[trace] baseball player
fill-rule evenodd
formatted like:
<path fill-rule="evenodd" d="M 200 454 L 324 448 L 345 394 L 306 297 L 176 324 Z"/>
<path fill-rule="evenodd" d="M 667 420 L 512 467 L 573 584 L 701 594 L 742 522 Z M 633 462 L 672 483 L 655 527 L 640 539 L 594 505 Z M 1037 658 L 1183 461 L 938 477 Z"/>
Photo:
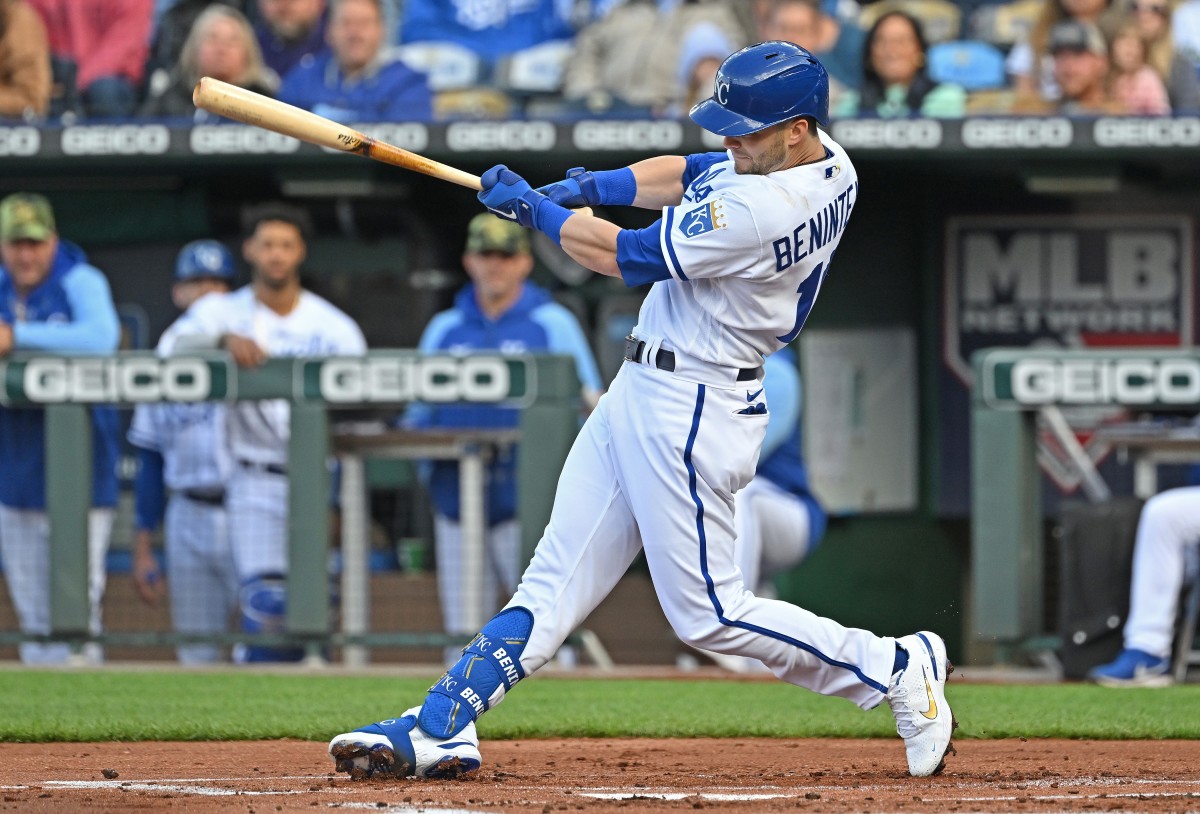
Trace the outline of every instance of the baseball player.
<path fill-rule="evenodd" d="M 1130 613 L 1123 631 L 1123 649 L 1114 661 L 1094 668 L 1088 673 L 1089 680 L 1102 685 L 1116 687 L 1163 687 L 1171 684 L 1171 650 L 1180 596 L 1186 578 L 1195 574 L 1200 565 L 1200 484 L 1165 490 L 1148 500 L 1142 510 L 1135 538 Z M 1197 472 L 1193 472 L 1192 483 L 1200 483 Z"/>
<path fill-rule="evenodd" d="M 50 202 L 40 195 L 17 193 L 0 202 L 0 358 L 15 350 L 73 354 L 106 354 L 118 348 L 120 329 L 108 282 L 78 246 L 59 238 Z M 0 558 L 23 633 L 50 633 L 50 599 L 49 525 L 46 513 L 44 411 L 38 408 L 0 408 Z M 93 429 L 93 506 L 88 516 L 88 543 L 90 632 L 100 633 L 106 558 L 117 496 L 116 461 L 118 441 L 118 415 L 113 407 L 95 407 L 90 410 Z M 31 664 L 60 664 L 72 656 L 66 643 L 24 642 L 18 647 L 22 661 Z M 100 647 L 86 644 L 82 656 L 90 662 L 102 659 Z"/>
<path fill-rule="evenodd" d="M 573 355 L 586 400 L 593 405 L 602 388 L 598 369 L 578 322 L 567 309 L 553 301 L 548 292 L 526 280 L 534 267 L 528 232 L 517 224 L 483 212 L 470 220 L 462 262 L 472 282 L 459 292 L 452 308 L 435 315 L 422 335 L 418 348 L 425 353 L 492 350 L 504 353 L 547 352 Z M 488 468 L 487 519 L 488 525 L 482 604 L 490 612 L 496 608 L 501 587 L 507 595 L 516 589 L 522 562 L 520 527 L 516 518 L 516 449 L 503 450 Z M 457 461 L 433 461 L 427 482 L 435 508 L 435 533 L 440 601 L 446 633 L 471 634 L 475 632 L 462 610 L 461 585 L 455 565 L 464 559 L 464 545 L 459 518 L 459 477 Z M 520 418 L 517 409 L 485 405 L 433 405 L 423 403 L 411 405 L 404 422 L 410 427 L 516 427 Z M 453 649 L 451 661 L 457 660 L 458 649 Z"/>
<path fill-rule="evenodd" d="M 166 587 L 152 548 L 153 533 L 163 521 L 165 502 L 165 557 L 173 629 L 186 633 L 223 633 L 237 604 L 238 581 L 226 525 L 225 496 L 232 465 L 226 441 L 224 405 L 215 402 L 143 404 L 136 406 L 128 438 L 138 449 L 139 463 L 135 484 L 135 531 L 133 551 L 133 575 L 137 592 L 149 605 L 161 602 Z M 172 300 L 182 312 L 208 293 L 228 293 L 236 276 L 233 258 L 225 246 L 214 240 L 196 240 L 183 247 L 177 258 Z M 190 644 L 177 647 L 177 660 L 186 665 L 218 662 L 221 652 L 216 644 Z M 178 321 L 166 330 L 159 344 L 171 345 Z"/>
<path fill-rule="evenodd" d="M 374 772 L 431 777 L 455 776 L 480 767 L 475 720 L 525 677 L 542 666 L 619 580 L 640 549 L 644 551 L 660 604 L 678 637 L 693 648 L 757 658 L 782 680 L 871 709 L 887 699 L 905 743 L 910 774 L 924 776 L 942 770 L 954 724 L 943 690 L 950 666 L 942 638 L 927 631 L 895 639 L 845 627 L 784 602 L 758 598 L 744 585 L 734 557 L 734 496 L 754 475 L 769 417 L 762 393 L 762 360 L 796 338 L 813 305 L 858 197 L 858 180 L 850 158 L 818 125 L 828 123 L 828 75 L 817 59 L 794 44 L 774 40 L 747 47 L 727 58 L 716 74 L 714 94 L 691 109 L 692 120 L 724 139 L 725 153 L 656 157 L 608 173 L 576 171 L 541 192 L 501 165 L 484 173 L 480 199 L 491 211 L 547 234 L 583 266 L 633 285 L 653 283 L 625 349 L 626 362 L 578 435 L 562 471 L 550 522 L 511 602 L 488 622 L 454 665 L 430 688 L 422 706 L 332 739 L 328 749 L 338 769 L 360 777 Z M 566 209 L 582 205 L 632 205 L 662 210 L 661 220 L 634 231 Z"/>
<path fill-rule="evenodd" d="M 764 363 L 763 389 L 770 406 L 766 431 L 755 476 L 735 497 L 735 560 L 741 572 L 743 583 L 759 597 L 775 599 L 774 576 L 797 565 L 820 544 L 827 522 L 826 512 L 809 488 L 801 436 L 802 387 L 795 356 L 789 346 L 767 357 Z M 737 672 L 765 669 L 761 663 L 744 657 L 716 653 L 710 654 L 718 665 Z"/>
<path fill-rule="evenodd" d="M 167 354 L 217 348 L 226 349 L 241 367 L 256 367 L 270 357 L 311 357 L 361 355 L 366 351 L 366 341 L 356 322 L 325 299 L 302 288 L 299 275 L 311 229 L 307 213 L 287 204 L 266 204 L 247 212 L 243 253 L 252 270 L 252 283 L 228 294 L 210 294 L 194 303 L 175 326 L 174 334 L 160 341 L 159 352 Z M 230 542 L 240 587 L 239 602 L 244 632 L 282 632 L 285 614 L 284 582 L 287 569 L 287 544 L 289 405 L 284 400 L 242 401 L 227 410 L 228 443 L 233 462 L 226 495 Z M 237 661 L 296 661 L 304 656 L 301 648 L 238 647 L 233 655 Z"/>

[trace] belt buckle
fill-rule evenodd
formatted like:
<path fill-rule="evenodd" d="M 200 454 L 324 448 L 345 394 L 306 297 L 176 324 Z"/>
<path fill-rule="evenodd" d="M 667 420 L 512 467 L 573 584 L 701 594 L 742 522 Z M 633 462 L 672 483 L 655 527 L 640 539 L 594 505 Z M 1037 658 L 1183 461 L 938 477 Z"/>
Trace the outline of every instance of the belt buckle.
<path fill-rule="evenodd" d="M 630 334 L 625 337 L 625 343 L 624 358 L 635 363 L 640 363 L 642 354 L 645 348 L 646 342 L 637 339 L 634 335 Z"/>

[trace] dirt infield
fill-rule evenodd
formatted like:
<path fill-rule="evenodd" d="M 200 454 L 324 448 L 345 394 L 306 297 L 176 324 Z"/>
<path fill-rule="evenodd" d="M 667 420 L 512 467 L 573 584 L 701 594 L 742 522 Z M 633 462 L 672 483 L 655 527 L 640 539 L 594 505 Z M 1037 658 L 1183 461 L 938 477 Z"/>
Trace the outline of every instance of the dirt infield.
<path fill-rule="evenodd" d="M 472 779 L 456 781 L 351 781 L 332 772 L 321 743 L 294 741 L 197 743 L 0 744 L 0 811 L 129 811 L 166 810 L 234 812 L 313 811 L 331 809 L 418 812 L 650 812 L 708 809 L 722 811 L 897 812 L 1200 811 L 1200 741 L 962 741 L 941 777 L 912 779 L 903 770 L 903 745 L 897 740 L 619 740 L 494 741 L 484 744 L 485 767 Z"/>

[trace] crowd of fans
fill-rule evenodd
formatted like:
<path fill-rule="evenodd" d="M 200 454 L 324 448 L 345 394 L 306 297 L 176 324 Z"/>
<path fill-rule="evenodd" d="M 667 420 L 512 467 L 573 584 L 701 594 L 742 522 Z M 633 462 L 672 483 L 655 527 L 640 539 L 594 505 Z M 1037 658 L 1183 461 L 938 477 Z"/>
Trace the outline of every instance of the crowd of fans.
<path fill-rule="evenodd" d="M 0 0 L 0 119 L 46 122 L 137 117 L 204 120 L 191 103 L 191 88 L 200 76 L 213 76 L 343 121 L 414 121 L 513 117 L 682 116 L 693 102 L 708 95 L 720 60 L 746 44 L 767 39 L 788 39 L 818 54 L 831 73 L 833 114 L 844 117 L 958 117 L 977 114 L 1159 115 L 1200 112 L 1200 0 L 612 0 Z"/>

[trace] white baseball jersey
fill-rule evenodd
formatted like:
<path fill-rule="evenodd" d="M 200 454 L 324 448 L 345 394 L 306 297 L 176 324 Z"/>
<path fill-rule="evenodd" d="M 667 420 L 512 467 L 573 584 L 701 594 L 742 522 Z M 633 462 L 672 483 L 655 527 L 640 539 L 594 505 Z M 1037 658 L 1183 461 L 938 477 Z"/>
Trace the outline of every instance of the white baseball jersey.
<path fill-rule="evenodd" d="M 250 285 L 228 294 L 212 294 L 197 301 L 177 323 L 178 328 L 169 340 L 165 335 L 159 346 L 160 353 L 169 354 L 180 337 L 190 335 L 214 336 L 231 333 L 251 338 L 271 356 L 312 357 L 364 354 L 367 348 L 365 339 L 357 324 L 346 314 L 318 295 L 303 290 L 295 308 L 289 314 L 281 316 L 257 300 Z M 235 459 L 260 464 L 286 465 L 290 410 L 286 400 L 241 402 L 229 413 L 229 444 Z"/>
<path fill-rule="evenodd" d="M 858 194 L 857 174 L 843 149 L 822 131 L 827 153 L 825 160 L 766 175 L 738 175 L 728 154 L 691 181 L 679 206 L 664 207 L 660 234 L 661 250 L 671 278 L 687 285 L 654 285 L 643 304 L 635 334 L 652 344 L 655 339 L 665 339 L 663 347 L 706 362 L 737 368 L 751 368 L 796 337 L 814 303 Z M 817 209 L 804 204 L 810 201 L 824 202 Z"/>

